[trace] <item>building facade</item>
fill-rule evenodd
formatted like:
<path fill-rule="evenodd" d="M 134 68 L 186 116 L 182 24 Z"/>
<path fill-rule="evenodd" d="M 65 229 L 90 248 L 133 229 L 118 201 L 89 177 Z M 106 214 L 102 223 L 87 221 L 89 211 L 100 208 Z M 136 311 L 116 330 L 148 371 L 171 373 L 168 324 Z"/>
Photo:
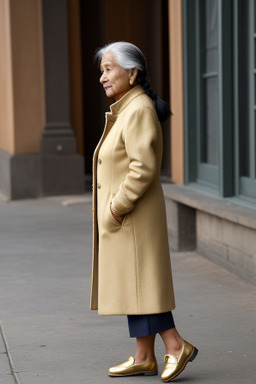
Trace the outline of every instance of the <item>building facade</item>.
<path fill-rule="evenodd" d="M 164 151 L 162 170 L 164 192 L 166 197 L 171 245 L 172 249 L 187 251 L 196 249 L 200 253 L 256 284 L 256 54 L 256 0 L 53 0 L 1 0 L 0 5 L 0 192 L 6 200 L 62 194 L 82 193 L 91 186 L 91 162 L 93 151 L 104 126 L 104 114 L 109 105 L 98 82 L 99 70 L 93 62 L 94 49 L 109 41 L 126 40 L 137 44 L 146 55 L 153 89 L 162 97 L 170 102 L 173 116 L 163 127 Z"/>
<path fill-rule="evenodd" d="M 255 105 L 256 101 L 256 55 L 256 2 L 252 0 L 185 0 L 170 2 L 170 11 L 171 33 L 174 39 L 181 33 L 180 45 L 177 52 L 171 44 L 170 54 L 172 58 L 178 51 L 180 55 L 180 70 L 173 66 L 176 73 L 182 73 L 183 86 L 179 83 L 179 89 L 184 91 L 177 102 L 179 106 L 180 124 L 176 124 L 175 117 L 176 108 L 173 103 L 176 96 L 174 85 L 171 80 L 171 97 L 174 116 L 172 123 L 172 135 L 180 128 L 184 136 L 178 150 L 182 153 L 183 166 L 178 176 L 173 174 L 172 181 L 178 185 L 166 185 L 165 189 L 168 205 L 172 248 L 183 250 L 196 249 L 200 253 L 254 283 L 256 282 L 256 110 Z M 172 30 L 172 21 L 174 17 L 181 22 L 179 29 Z M 172 156 L 172 172 L 179 167 L 174 164 L 173 151 Z"/>

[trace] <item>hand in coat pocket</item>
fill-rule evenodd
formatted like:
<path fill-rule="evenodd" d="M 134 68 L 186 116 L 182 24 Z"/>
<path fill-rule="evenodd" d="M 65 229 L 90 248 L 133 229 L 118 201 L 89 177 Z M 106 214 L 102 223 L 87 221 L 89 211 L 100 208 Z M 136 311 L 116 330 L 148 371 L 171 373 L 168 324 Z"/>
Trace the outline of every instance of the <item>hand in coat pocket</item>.
<path fill-rule="evenodd" d="M 117 215 L 112 211 L 111 207 L 110 205 L 110 210 L 112 215 L 117 222 L 121 225 L 122 225 L 123 219 L 123 215 L 122 217 Z"/>
<path fill-rule="evenodd" d="M 123 219 L 122 217 L 122 222 L 120 222 L 114 217 L 110 208 L 109 206 L 105 211 L 104 220 L 104 225 L 106 229 L 112 232 L 121 228 L 123 223 Z"/>

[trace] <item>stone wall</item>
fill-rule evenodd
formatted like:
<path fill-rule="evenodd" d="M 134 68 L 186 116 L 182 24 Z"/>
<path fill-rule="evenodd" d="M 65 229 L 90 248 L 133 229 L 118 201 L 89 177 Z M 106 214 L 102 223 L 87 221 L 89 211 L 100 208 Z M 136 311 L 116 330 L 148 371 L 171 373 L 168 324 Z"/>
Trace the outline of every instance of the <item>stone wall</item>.
<path fill-rule="evenodd" d="M 195 250 L 200 254 L 250 282 L 256 285 L 256 210 L 253 206 L 249 207 L 227 199 L 216 197 L 188 187 L 171 184 L 163 185 L 166 202 L 168 227 L 170 239 L 170 248 L 176 251 L 188 251 Z"/>
<path fill-rule="evenodd" d="M 197 210 L 196 217 L 197 249 L 198 253 L 222 265 L 226 268 L 244 278 L 256 284 L 256 230 L 213 216 Z"/>

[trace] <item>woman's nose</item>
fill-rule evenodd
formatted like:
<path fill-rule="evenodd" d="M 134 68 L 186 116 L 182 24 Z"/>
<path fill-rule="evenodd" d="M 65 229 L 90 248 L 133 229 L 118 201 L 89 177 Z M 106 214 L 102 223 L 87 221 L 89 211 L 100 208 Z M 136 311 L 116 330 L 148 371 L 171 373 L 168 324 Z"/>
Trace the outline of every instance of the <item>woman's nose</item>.
<path fill-rule="evenodd" d="M 106 81 L 104 72 L 103 71 L 102 75 L 101 75 L 99 80 L 102 85 L 105 81 Z"/>

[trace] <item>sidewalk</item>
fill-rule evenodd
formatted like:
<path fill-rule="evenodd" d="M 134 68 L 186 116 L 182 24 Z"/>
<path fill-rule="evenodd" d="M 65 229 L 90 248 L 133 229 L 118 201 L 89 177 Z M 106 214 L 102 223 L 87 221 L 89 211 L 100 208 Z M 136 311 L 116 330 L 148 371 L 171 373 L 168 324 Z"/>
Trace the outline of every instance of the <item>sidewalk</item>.
<path fill-rule="evenodd" d="M 129 339 L 126 317 L 99 317 L 96 312 L 89 311 L 89 303 L 91 268 L 91 207 L 90 194 L 79 197 L 58 197 L 7 203 L 0 202 L 0 321 L 3 334 L 0 333 L 0 384 L 69 384 L 106 383 L 110 384 L 147 383 L 161 383 L 160 375 L 151 377 L 109 378 L 106 373 L 109 367 L 123 361 L 135 352 L 135 341 Z M 183 337 L 198 347 L 199 355 L 175 381 L 210 384 L 239 383 L 253 384 L 256 380 L 256 360 L 255 356 L 256 336 L 256 288 L 194 253 L 172 253 L 172 260 L 177 308 L 174 312 L 177 327 Z M 156 354 L 161 372 L 163 365 L 164 348 L 158 336 L 156 344 Z M 8 348 L 9 361 L 6 352 Z M 14 371 L 11 375 L 11 365 Z"/>

